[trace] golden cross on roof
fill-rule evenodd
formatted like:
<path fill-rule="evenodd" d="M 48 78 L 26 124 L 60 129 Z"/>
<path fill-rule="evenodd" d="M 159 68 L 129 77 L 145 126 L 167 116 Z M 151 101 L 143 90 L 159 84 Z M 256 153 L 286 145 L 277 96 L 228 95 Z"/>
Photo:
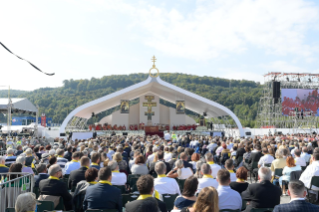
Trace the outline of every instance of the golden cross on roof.
<path fill-rule="evenodd" d="M 157 59 L 156 58 L 155 56 L 152 57 L 153 67 L 155 67 L 155 63 Z"/>
<path fill-rule="evenodd" d="M 158 77 L 159 73 L 159 71 L 156 67 L 155 63 L 157 59 L 156 58 L 154 55 L 151 60 L 152 60 L 153 64 L 152 68 L 149 70 L 149 75 L 152 77 Z M 158 72 L 156 74 L 152 74 L 151 71 L 153 69 L 154 69 Z"/>

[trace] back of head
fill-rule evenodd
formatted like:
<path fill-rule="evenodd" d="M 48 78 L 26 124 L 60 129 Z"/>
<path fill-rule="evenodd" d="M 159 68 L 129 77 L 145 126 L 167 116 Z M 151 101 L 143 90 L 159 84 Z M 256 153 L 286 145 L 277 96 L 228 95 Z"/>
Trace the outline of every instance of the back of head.
<path fill-rule="evenodd" d="M 319 153 L 315 152 L 313 153 L 313 157 L 315 161 L 319 161 Z"/>
<path fill-rule="evenodd" d="M 119 164 L 115 161 L 109 161 L 107 166 L 112 170 L 110 171 L 115 171 L 117 169 L 118 165 Z"/>
<path fill-rule="evenodd" d="M 265 146 L 262 150 L 263 155 L 264 154 L 268 154 L 268 150 Z"/>
<path fill-rule="evenodd" d="M 79 159 L 80 159 L 81 153 L 79 152 L 75 152 L 72 154 L 72 158 L 76 159 L 74 158 Z"/>
<path fill-rule="evenodd" d="M 201 190 L 199 194 L 193 207 L 194 208 L 196 212 L 217 212 L 219 211 L 218 202 L 219 201 L 218 194 L 217 190 L 213 187 L 209 186 L 211 187 L 206 187 Z"/>
<path fill-rule="evenodd" d="M 180 159 L 185 160 L 187 160 L 187 156 L 188 157 L 186 153 L 185 152 L 181 153 L 180 158 Z"/>
<path fill-rule="evenodd" d="M 230 174 L 228 170 L 224 169 L 220 169 L 217 174 L 217 178 L 220 185 L 228 185 L 230 182 Z"/>
<path fill-rule="evenodd" d="M 303 198 L 304 196 L 305 186 L 303 182 L 299 180 L 294 180 L 290 181 L 288 186 L 291 197 L 292 198 L 296 198 L 298 197 Z"/>
<path fill-rule="evenodd" d="M 205 157 L 206 161 L 212 161 L 213 159 L 213 155 L 209 152 L 205 154 Z"/>
<path fill-rule="evenodd" d="M 205 163 L 203 165 L 202 163 L 201 169 L 201 173 L 202 171 L 203 175 L 209 175 L 211 172 L 211 168 L 209 164 Z"/>
<path fill-rule="evenodd" d="M 86 170 L 85 174 L 85 178 L 87 182 L 90 182 L 95 181 L 95 180 L 98 176 L 98 170 L 95 168 L 90 168 Z"/>
<path fill-rule="evenodd" d="M 94 163 L 96 163 L 100 160 L 101 156 L 101 154 L 99 153 L 93 153 L 91 157 L 91 161 Z"/>
<path fill-rule="evenodd" d="M 90 164 L 90 160 L 87 156 L 83 156 L 80 161 L 81 166 L 89 166 Z"/>
<path fill-rule="evenodd" d="M 150 175 L 143 175 L 137 180 L 136 185 L 138 190 L 141 195 L 150 194 L 151 194 L 152 190 L 154 186 L 154 178 Z"/>
<path fill-rule="evenodd" d="M 98 175 L 100 180 L 107 180 L 112 176 L 112 172 L 110 167 L 104 167 L 100 169 Z"/>
<path fill-rule="evenodd" d="M 266 180 L 270 181 L 272 177 L 271 174 L 272 176 L 271 170 L 267 167 L 261 167 L 258 171 L 258 177 L 259 177 L 261 181 Z"/>
<path fill-rule="evenodd" d="M 233 166 L 234 166 L 233 160 L 231 159 L 227 159 L 225 162 L 225 168 L 228 170 L 230 170 L 234 168 Z"/>
<path fill-rule="evenodd" d="M 64 154 L 64 150 L 63 149 L 59 149 L 56 151 L 58 156 L 63 156 Z"/>
<path fill-rule="evenodd" d="M 25 156 L 21 155 L 17 157 L 16 162 L 16 163 L 20 163 L 24 165 L 26 159 Z"/>
<path fill-rule="evenodd" d="M 51 176 L 55 176 L 53 175 L 60 171 L 62 171 L 60 165 L 56 164 L 55 164 L 51 166 L 50 167 L 48 171 L 48 174 Z"/>
<path fill-rule="evenodd" d="M 28 192 L 26 193 L 20 194 L 17 198 L 16 202 L 15 203 L 15 211 L 18 212 L 22 212 L 35 211 L 37 202 L 36 199 L 35 194 L 30 192 Z"/>
<path fill-rule="evenodd" d="M 0 164 L 4 164 L 5 162 L 6 157 L 4 156 L 0 156 Z"/>
<path fill-rule="evenodd" d="M 36 169 L 38 173 L 42 173 L 46 171 L 46 164 L 42 163 L 41 163 L 37 165 L 36 168 Z"/>
<path fill-rule="evenodd" d="M 166 170 L 166 166 L 164 162 L 160 161 L 161 162 L 157 162 L 155 165 L 155 172 L 158 174 L 156 175 L 160 175 L 165 174 Z"/>
<path fill-rule="evenodd" d="M 194 196 L 196 191 L 197 191 L 198 181 L 197 177 L 191 176 L 185 180 L 184 185 L 183 191 L 182 195 L 188 197 L 192 197 Z"/>

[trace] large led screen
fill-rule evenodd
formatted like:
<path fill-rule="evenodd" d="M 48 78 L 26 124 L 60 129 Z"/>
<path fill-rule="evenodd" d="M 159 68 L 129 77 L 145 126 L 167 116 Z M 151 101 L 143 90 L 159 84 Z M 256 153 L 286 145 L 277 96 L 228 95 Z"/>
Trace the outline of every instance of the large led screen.
<path fill-rule="evenodd" d="M 306 89 L 281 89 L 282 113 L 282 114 L 286 116 L 290 115 L 290 111 L 295 112 L 298 108 L 298 112 L 308 112 L 316 116 L 319 116 L 319 110 L 318 112 L 319 103 L 319 99 L 318 90 Z"/>

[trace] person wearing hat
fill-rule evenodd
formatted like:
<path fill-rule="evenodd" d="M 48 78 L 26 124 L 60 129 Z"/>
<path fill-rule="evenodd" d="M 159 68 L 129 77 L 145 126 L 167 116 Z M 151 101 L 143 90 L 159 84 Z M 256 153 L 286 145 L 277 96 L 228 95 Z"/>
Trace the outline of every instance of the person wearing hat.
<path fill-rule="evenodd" d="M 41 180 L 39 184 L 40 194 L 41 195 L 61 196 L 59 197 L 63 198 L 63 200 L 66 211 L 72 210 L 72 196 L 68 191 L 67 185 L 62 181 L 58 180 L 62 177 L 62 171 L 61 167 L 57 164 L 53 164 L 55 165 L 50 166 L 48 173 L 49 174 L 49 178 L 44 180 Z"/>

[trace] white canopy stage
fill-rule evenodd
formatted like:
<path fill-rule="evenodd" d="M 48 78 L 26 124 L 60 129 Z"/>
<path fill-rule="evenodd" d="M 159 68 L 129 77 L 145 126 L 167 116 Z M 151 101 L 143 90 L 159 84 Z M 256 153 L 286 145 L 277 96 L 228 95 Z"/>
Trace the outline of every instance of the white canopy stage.
<path fill-rule="evenodd" d="M 32 112 L 33 114 L 37 112 L 37 109 L 28 99 L 24 98 L 11 98 L 12 106 L 12 110 L 15 110 L 28 112 Z M 0 98 L 0 110 L 4 112 L 7 112 L 8 108 L 9 102 L 8 98 Z"/>
<path fill-rule="evenodd" d="M 240 136 L 244 136 L 244 131 L 240 122 L 236 115 L 231 110 L 220 104 L 193 93 L 161 80 L 158 70 L 155 65 L 155 57 L 153 57 L 153 66 L 150 70 L 150 76 L 146 80 L 108 95 L 82 105 L 73 110 L 64 120 L 60 129 L 60 133 L 66 133 L 66 128 L 72 121 L 81 122 L 81 120 L 87 120 L 92 117 L 92 113 L 97 114 L 117 106 L 122 105 L 122 100 L 133 100 L 139 98 L 139 103 L 129 107 L 127 113 L 123 113 L 122 109 L 114 112 L 110 115 L 101 119 L 99 124 L 104 124 L 104 123 L 122 125 L 127 129 L 133 124 L 145 123 L 145 125 L 151 125 L 162 124 L 169 125 L 170 130 L 175 125 L 191 125 L 195 124 L 195 121 L 184 113 L 178 114 L 177 109 L 165 106 L 159 103 L 160 99 L 176 104 L 178 100 L 184 102 L 184 106 L 186 109 L 194 112 L 200 114 L 206 113 L 206 118 L 228 116 L 232 117 L 238 128 Z M 157 70 L 157 74 L 153 75 L 151 71 L 153 69 Z"/>

